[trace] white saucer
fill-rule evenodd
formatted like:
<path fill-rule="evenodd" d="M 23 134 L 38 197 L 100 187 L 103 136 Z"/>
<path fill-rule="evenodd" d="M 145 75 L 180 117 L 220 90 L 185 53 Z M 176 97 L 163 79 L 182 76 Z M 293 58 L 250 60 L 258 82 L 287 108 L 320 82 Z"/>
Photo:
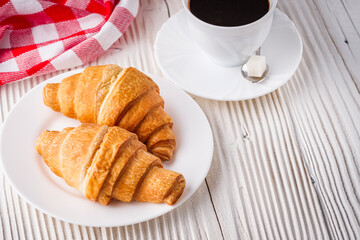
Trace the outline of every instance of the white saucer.
<path fill-rule="evenodd" d="M 157 35 L 154 46 L 155 50 L 155 58 L 161 70 L 167 78 L 186 91 L 192 94 L 209 99 L 228 101 L 252 99 L 266 94 L 275 90 L 287 82 L 294 73 L 300 62 L 302 55 L 302 43 L 300 35 L 294 25 L 288 17 L 278 9 L 276 9 L 271 30 L 261 49 L 261 55 L 265 55 L 270 69 L 269 77 L 260 83 L 252 83 L 243 78 L 240 67 L 224 67 L 214 64 L 190 38 L 188 34 L 186 22 L 186 14 L 183 9 L 177 13 L 164 23 Z"/>

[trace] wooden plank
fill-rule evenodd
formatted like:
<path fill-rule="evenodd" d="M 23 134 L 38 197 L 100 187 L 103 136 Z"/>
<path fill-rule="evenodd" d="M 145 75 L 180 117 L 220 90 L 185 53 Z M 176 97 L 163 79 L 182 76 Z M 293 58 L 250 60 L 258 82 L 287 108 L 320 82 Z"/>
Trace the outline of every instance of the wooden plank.
<path fill-rule="evenodd" d="M 321 21 L 321 25 L 318 26 L 330 37 L 330 40 L 337 50 L 336 55 L 340 56 L 346 68 L 350 73 L 355 83 L 358 90 L 360 89 L 360 70 L 359 66 L 360 58 L 360 17 L 358 13 L 360 12 L 360 2 L 351 0 L 349 1 L 337 1 L 335 0 L 329 1 L 320 0 L 313 3 L 312 8 L 321 14 L 317 14 Z"/>
<path fill-rule="evenodd" d="M 291 122 L 286 115 L 280 116 L 288 128 L 280 129 L 280 122 L 275 123 L 268 119 L 271 115 L 269 108 L 273 108 L 271 112 L 278 112 L 273 109 L 279 107 L 272 103 L 273 98 L 283 104 L 278 94 L 272 94 L 266 98 L 255 101 L 246 101 L 237 103 L 209 103 L 205 100 L 199 100 L 203 109 L 213 114 L 211 122 L 213 129 L 222 128 L 214 134 L 219 157 L 215 156 L 213 165 L 207 178 L 224 233 L 226 239 L 233 239 L 233 232 L 229 232 L 233 223 L 237 228 L 236 236 L 243 238 L 257 239 L 272 238 L 296 238 L 301 239 L 315 237 L 327 238 L 327 232 L 319 204 L 312 188 L 305 169 L 301 161 L 300 153 L 296 149 L 296 142 L 288 135 L 293 133 Z M 229 187 L 225 188 L 216 187 L 217 185 Z M 261 102 L 268 103 L 262 107 Z M 228 217 L 232 213 L 236 214 L 232 217 Z M 223 195 L 228 196 L 225 201 Z M 285 110 L 280 107 L 281 112 Z"/>
<path fill-rule="evenodd" d="M 293 117 L 297 124 L 298 135 L 304 149 L 307 153 L 305 161 L 314 180 L 314 186 L 320 199 L 324 213 L 327 219 L 330 231 L 333 237 L 355 239 L 360 235 L 359 218 L 359 196 L 360 184 L 359 164 L 360 144 L 358 119 L 359 119 L 359 106 L 360 100 L 357 88 L 358 79 L 352 75 L 354 66 L 343 67 L 351 58 L 351 54 L 338 48 L 332 40 L 331 35 L 335 36 L 337 32 L 336 26 L 330 26 L 332 15 L 322 15 L 323 21 L 313 12 L 315 8 L 310 1 L 308 4 L 302 3 L 295 5 L 284 4 L 284 6 L 298 22 L 302 28 L 302 36 L 306 39 L 304 49 L 304 68 L 301 72 L 302 76 L 298 77 L 299 84 L 293 87 L 291 95 L 301 97 L 302 101 L 292 101 Z M 305 12 L 293 10 L 302 8 Z M 326 6 L 322 6 L 317 9 L 325 9 Z M 319 0 L 316 4 L 323 4 Z M 323 24 L 328 24 L 327 29 Z M 329 30 L 334 31 L 329 34 Z"/>

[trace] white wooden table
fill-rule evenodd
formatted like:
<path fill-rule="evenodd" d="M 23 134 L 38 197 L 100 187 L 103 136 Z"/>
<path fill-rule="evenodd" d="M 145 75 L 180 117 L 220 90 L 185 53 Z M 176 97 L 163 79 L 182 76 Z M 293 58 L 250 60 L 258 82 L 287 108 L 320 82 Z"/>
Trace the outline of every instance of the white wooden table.
<path fill-rule="evenodd" d="M 207 115 L 213 131 L 215 148 L 212 166 L 205 181 L 191 199 L 174 211 L 149 221 L 125 227 L 103 228 L 94 228 L 70 224 L 48 216 L 37 210 L 18 196 L 0 172 L 0 239 L 195 239 L 360 239 L 360 25 L 360 0 L 279 0 L 278 7 L 292 19 L 302 36 L 304 47 L 303 57 L 298 70 L 286 85 L 272 93 L 254 100 L 235 102 L 220 102 L 194 97 Z M 117 42 L 102 56 L 87 65 L 114 63 L 123 66 L 134 66 L 147 72 L 162 75 L 155 62 L 153 46 L 156 33 L 166 20 L 182 8 L 180 0 L 142 0 L 137 18 L 122 38 Z M 57 72 L 6 85 L 0 87 L 0 125 L 21 96 L 42 81 L 61 72 Z"/>

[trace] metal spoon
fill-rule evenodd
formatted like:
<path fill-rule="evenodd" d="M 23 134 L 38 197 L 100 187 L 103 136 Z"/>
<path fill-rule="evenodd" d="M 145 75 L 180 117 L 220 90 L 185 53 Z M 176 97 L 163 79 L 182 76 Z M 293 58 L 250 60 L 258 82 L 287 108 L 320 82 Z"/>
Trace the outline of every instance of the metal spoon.
<path fill-rule="evenodd" d="M 266 69 L 262 76 L 260 77 L 252 77 L 248 75 L 247 69 L 247 65 L 245 62 L 241 68 L 241 72 L 244 78 L 252 82 L 253 83 L 257 83 L 262 81 L 266 79 L 269 73 L 269 67 L 266 63 Z M 261 47 L 255 52 L 255 55 L 260 55 Z"/>

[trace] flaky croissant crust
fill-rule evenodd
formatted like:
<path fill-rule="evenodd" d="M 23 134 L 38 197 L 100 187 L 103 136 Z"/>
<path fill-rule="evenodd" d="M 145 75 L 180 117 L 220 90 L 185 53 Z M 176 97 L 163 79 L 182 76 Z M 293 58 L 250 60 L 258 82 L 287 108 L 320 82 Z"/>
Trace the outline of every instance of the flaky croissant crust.
<path fill-rule="evenodd" d="M 81 73 L 63 79 L 61 83 L 52 83 L 45 86 L 43 92 L 43 99 L 45 104 L 54 110 L 60 112 L 69 117 L 77 119 L 84 123 L 97 123 L 103 125 L 114 126 L 118 126 L 135 133 L 136 133 L 141 142 L 145 143 L 149 151 L 163 160 L 168 160 L 172 157 L 175 147 L 175 138 L 172 130 L 173 122 L 171 118 L 164 110 L 164 101 L 159 93 L 159 89 L 155 82 L 145 74 L 134 68 L 130 67 L 124 69 L 116 65 L 105 65 L 88 67 Z"/>
<path fill-rule="evenodd" d="M 133 200 L 145 202 L 160 203 L 164 202 L 170 205 L 174 205 L 184 191 L 185 185 L 185 178 L 179 173 L 164 169 L 159 158 L 147 152 L 145 145 L 140 142 L 135 134 L 131 133 L 126 130 L 119 127 L 109 127 L 105 125 L 91 124 L 82 124 L 75 128 L 66 128 L 61 131 L 44 131 L 38 138 L 36 144 L 36 148 L 39 154 L 43 156 L 44 161 L 55 174 L 64 179 L 67 184 L 79 190 L 89 199 L 100 203 L 106 205 L 114 198 L 124 202 L 129 202 Z"/>

